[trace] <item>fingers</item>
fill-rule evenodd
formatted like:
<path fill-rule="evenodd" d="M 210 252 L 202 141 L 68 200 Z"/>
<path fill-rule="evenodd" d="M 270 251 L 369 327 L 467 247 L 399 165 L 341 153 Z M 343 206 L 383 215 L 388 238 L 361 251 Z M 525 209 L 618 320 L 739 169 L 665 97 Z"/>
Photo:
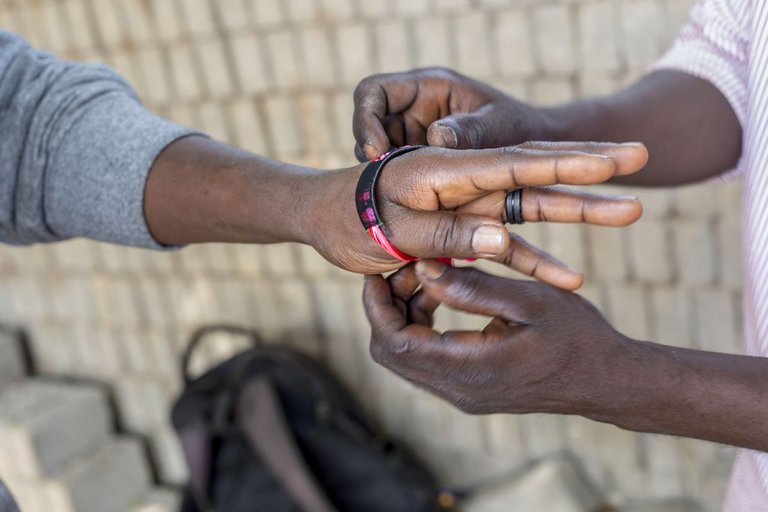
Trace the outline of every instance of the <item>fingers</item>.
<path fill-rule="evenodd" d="M 488 170 L 487 181 L 493 190 L 500 189 L 492 185 L 504 183 L 506 190 L 523 187 L 561 184 L 582 185 L 602 183 L 615 175 L 617 165 L 611 157 L 578 151 L 563 150 L 547 151 L 535 149 L 521 149 L 516 147 L 502 150 L 488 162 L 491 166 Z M 481 187 L 486 177 L 481 171 L 475 180 Z M 491 175 L 494 171 L 498 176 Z"/>
<path fill-rule="evenodd" d="M 543 186 L 559 184 L 584 185 L 601 183 L 616 175 L 618 165 L 611 156 L 577 151 L 547 151 L 536 149 L 526 149 L 517 146 L 493 150 L 454 151 L 443 154 L 437 153 L 429 154 L 425 148 L 411 158 L 429 158 L 435 171 L 427 175 L 432 181 L 432 186 L 443 206 L 450 208 L 461 206 L 485 193 L 534 186 Z M 626 153 L 633 154 L 637 151 L 643 152 L 644 148 L 640 150 L 629 149 Z M 622 166 L 628 165 L 623 161 Z"/>
<path fill-rule="evenodd" d="M 412 322 L 418 324 L 432 327 L 434 323 L 434 313 L 440 304 L 439 300 L 419 289 L 409 303 L 409 314 Z"/>
<path fill-rule="evenodd" d="M 636 196 L 612 196 L 596 194 L 581 191 L 552 188 L 531 188 L 523 190 L 522 197 L 522 204 L 523 220 L 531 222 L 585 223 L 604 226 L 624 226 L 634 223 L 641 217 L 643 210 L 642 205 Z"/>
<path fill-rule="evenodd" d="M 427 228 L 427 233 L 450 232 L 449 239 L 442 235 L 430 239 L 423 235 L 414 234 L 411 242 L 414 246 L 410 247 L 405 240 L 395 242 L 397 246 L 414 255 L 427 258 L 447 255 L 456 258 L 476 257 L 489 258 L 517 271 L 540 281 L 565 290 L 575 290 L 583 286 L 584 275 L 544 251 L 530 244 L 519 236 L 498 225 L 488 223 L 487 219 L 449 212 L 425 213 L 412 211 L 411 215 L 428 219 L 424 221 L 413 219 L 409 224 L 424 228 L 428 222 L 456 222 L 455 226 L 448 228 Z M 476 250 L 477 246 L 467 248 L 464 239 L 477 237 L 470 231 L 483 228 L 497 230 L 506 242 L 498 254 L 494 256 Z M 419 284 L 412 264 L 391 275 L 389 279 L 395 297 L 407 303 Z M 437 306 L 425 302 L 416 304 L 417 309 L 423 307 L 421 319 L 431 319 L 431 314 Z M 478 218 L 479 227 L 473 227 L 471 221 Z"/>
<path fill-rule="evenodd" d="M 416 274 L 421 282 L 423 291 L 450 307 L 470 313 L 502 318 L 508 321 L 524 324 L 534 314 L 542 314 L 543 302 L 532 292 L 543 285 L 531 282 L 518 281 L 496 277 L 473 268 L 459 268 L 449 267 L 430 260 L 424 260 L 416 263 Z M 514 296 L 516 300 L 510 300 Z"/>
<path fill-rule="evenodd" d="M 358 85 L 354 93 L 353 135 L 368 160 L 373 160 L 390 149 L 391 145 L 386 129 L 385 120 L 388 115 L 399 113 L 413 101 L 418 93 L 417 81 L 398 78 L 400 74 L 374 76 L 365 79 Z"/>
<path fill-rule="evenodd" d="M 638 171 L 644 167 L 648 160 L 648 152 L 644 145 L 640 143 L 626 143 L 622 144 L 599 142 L 537 142 L 524 143 L 522 146 L 542 150 L 577 151 L 588 153 L 604 155 L 612 158 L 617 164 L 616 176 L 624 176 Z"/>
<path fill-rule="evenodd" d="M 365 282 L 363 296 L 364 307 L 369 321 L 374 331 L 384 329 L 390 332 L 400 330 L 406 326 L 406 320 L 402 312 L 396 307 L 390 286 L 382 276 L 378 275 L 370 275 L 365 277 Z"/>
<path fill-rule="evenodd" d="M 363 301 L 366 314 L 372 329 L 372 339 L 371 352 L 375 360 L 381 362 L 388 359 L 393 355 L 404 353 L 425 355 L 430 344 L 440 340 L 440 335 L 427 326 L 414 324 L 408 324 L 404 315 L 395 304 L 393 296 L 389 285 L 385 279 L 379 275 L 365 276 L 365 284 L 363 294 Z"/>
<path fill-rule="evenodd" d="M 488 258 L 502 254 L 508 249 L 509 239 L 506 229 L 501 223 L 484 217 L 447 211 L 428 212 L 413 210 L 391 204 L 389 211 L 383 218 L 389 238 L 400 250 L 419 258 L 438 258 L 442 257 L 461 258 Z"/>
<path fill-rule="evenodd" d="M 390 146 L 384 125 L 384 121 L 387 114 L 387 94 L 381 86 L 374 86 L 371 82 L 363 81 L 357 87 L 354 94 L 355 109 L 353 116 L 353 134 L 358 143 L 368 160 L 373 160 L 386 151 Z"/>
<path fill-rule="evenodd" d="M 409 301 L 416 290 L 421 285 L 415 274 L 415 269 L 413 264 L 408 264 L 390 275 L 387 279 L 394 297 L 404 301 Z"/>
<path fill-rule="evenodd" d="M 353 150 L 355 157 L 358 161 L 359 162 L 366 162 L 369 160 L 367 156 L 363 151 L 360 145 L 356 143 Z"/>
<path fill-rule="evenodd" d="M 524 221 L 533 222 L 585 223 L 604 226 L 625 226 L 633 223 L 639 219 L 643 211 L 642 205 L 636 196 L 614 196 L 590 193 L 578 190 L 550 187 L 530 187 L 522 190 L 522 212 Z M 457 212 L 484 216 L 506 222 L 506 209 L 505 205 L 506 191 L 501 191 L 488 194 L 457 209 Z"/>
<path fill-rule="evenodd" d="M 544 251 L 530 244 L 514 233 L 509 233 L 510 243 L 507 251 L 492 260 L 503 264 L 521 273 L 558 288 L 572 291 L 582 287 L 584 280 L 583 275 Z"/>
<path fill-rule="evenodd" d="M 421 284 L 416 276 L 414 264 L 409 264 L 395 272 L 387 278 L 393 296 L 406 306 L 401 311 L 406 311 L 406 319 L 409 323 L 413 323 L 432 327 L 433 323 L 433 313 L 439 305 L 439 302 L 429 295 L 416 290 Z M 400 304 L 395 304 L 400 308 Z"/>
<path fill-rule="evenodd" d="M 606 154 L 567 150 L 546 150 L 516 146 L 492 150 L 452 151 L 441 154 L 436 149 L 431 153 L 426 149 L 420 151 L 411 158 L 428 158 L 434 171 L 426 174 L 442 206 L 446 208 L 455 208 L 468 203 L 487 193 L 518 188 L 559 184 L 586 185 L 601 183 L 617 175 L 617 169 L 621 168 L 627 173 L 645 161 L 638 157 L 646 154 L 644 147 L 631 144 L 624 150 L 616 152 L 625 160 L 618 162 Z"/>
<path fill-rule="evenodd" d="M 432 388 L 429 382 L 436 379 L 436 371 L 445 371 L 457 362 L 466 360 L 468 351 L 486 339 L 486 334 L 476 331 L 450 331 L 440 334 L 425 325 L 407 324 L 405 317 L 394 304 L 389 285 L 382 277 L 368 275 L 365 279 L 363 298 L 366 314 L 371 325 L 372 332 L 370 350 L 373 359 L 393 371 L 428 388 Z"/>

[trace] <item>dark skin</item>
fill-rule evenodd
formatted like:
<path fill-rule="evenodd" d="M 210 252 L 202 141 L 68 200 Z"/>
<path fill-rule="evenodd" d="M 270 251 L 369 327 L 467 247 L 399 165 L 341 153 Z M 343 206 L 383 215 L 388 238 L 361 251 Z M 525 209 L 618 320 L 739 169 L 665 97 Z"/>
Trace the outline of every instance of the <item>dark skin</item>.
<path fill-rule="evenodd" d="M 468 152 L 437 148 L 424 148 L 393 159 L 382 172 L 376 188 L 378 207 L 391 241 L 401 250 L 418 257 L 488 258 L 566 290 L 580 287 L 583 276 L 505 229 L 503 201 L 506 190 L 523 187 L 525 219 L 529 221 L 583 222 L 613 226 L 627 225 L 638 219 L 643 209 L 635 197 L 613 197 L 560 190 L 548 186 L 560 183 L 575 185 L 593 184 L 638 171 L 648 159 L 645 148 L 637 144 L 564 144 L 556 146 L 528 145 Z M 399 269 L 404 263 L 392 258 L 368 237 L 358 219 L 354 203 L 354 190 L 364 165 L 327 172 L 276 162 L 197 135 L 171 143 L 160 155 L 151 170 L 145 192 L 145 213 L 151 232 L 159 242 L 169 245 L 208 242 L 272 243 L 289 241 L 309 244 L 333 264 L 353 272 L 376 273 Z"/>
<path fill-rule="evenodd" d="M 678 71 L 661 71 L 650 74 L 628 88 L 612 95 L 575 102 L 553 108 L 537 109 L 480 82 L 443 68 L 430 68 L 404 73 L 376 75 L 362 81 L 356 89 L 353 129 L 357 143 L 357 155 L 373 158 L 393 145 L 424 144 L 458 149 L 489 148 L 518 144 L 533 140 L 556 141 L 640 141 L 648 148 L 650 159 L 642 172 L 612 180 L 626 185 L 655 186 L 679 185 L 705 180 L 734 166 L 741 152 L 741 130 L 737 117 L 723 95 L 709 82 Z"/>
<path fill-rule="evenodd" d="M 406 269 L 386 280 L 379 276 L 367 277 L 364 300 L 373 331 L 371 351 L 378 362 L 472 413 L 516 413 L 541 412 L 580 415 L 632 430 L 690 437 L 768 451 L 768 359 L 712 353 L 629 339 L 612 329 L 595 308 L 578 296 L 537 283 L 520 282 L 494 277 L 475 270 L 448 270 L 433 262 L 420 262 L 418 274 Z M 643 172 L 613 178 L 614 182 L 644 186 L 668 186 L 697 182 L 720 174 L 735 165 L 741 153 L 741 126 L 729 103 L 712 84 L 681 72 L 661 71 L 650 74 L 628 88 L 613 95 L 571 103 L 555 108 L 537 109 L 466 77 L 442 68 L 371 77 L 357 86 L 354 124 L 359 153 L 372 157 L 391 144 L 422 142 L 453 148 L 490 147 L 527 140 L 638 140 L 648 148 L 651 156 Z M 437 333 L 431 329 L 431 313 L 440 301 L 461 310 L 487 315 L 493 319 L 483 332 Z"/>
<path fill-rule="evenodd" d="M 405 268 L 387 279 L 367 275 L 363 301 L 372 327 L 371 353 L 375 360 L 409 380 L 473 414 L 535 412 L 578 415 L 631 430 L 689 437 L 768 451 L 768 402 L 764 396 L 768 385 L 768 359 L 691 350 L 631 339 L 614 330 L 590 303 L 577 295 L 537 282 L 504 279 L 470 268 L 452 268 L 433 261 L 423 261 Z M 432 330 L 432 313 L 439 304 L 492 318 L 483 331 L 449 331 L 442 333 Z"/>

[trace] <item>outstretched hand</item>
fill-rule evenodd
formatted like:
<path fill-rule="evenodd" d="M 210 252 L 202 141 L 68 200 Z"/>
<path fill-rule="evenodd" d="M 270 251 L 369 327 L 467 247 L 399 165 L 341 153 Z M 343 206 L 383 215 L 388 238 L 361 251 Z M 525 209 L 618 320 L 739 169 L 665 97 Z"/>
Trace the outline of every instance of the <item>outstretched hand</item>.
<path fill-rule="evenodd" d="M 635 197 L 610 197 L 553 188 L 555 184 L 586 185 L 600 183 L 618 175 L 632 174 L 642 168 L 647 159 L 647 152 L 641 144 L 555 143 L 527 143 L 522 145 L 497 149 L 462 151 L 428 147 L 395 158 L 384 167 L 375 191 L 379 210 L 387 235 L 393 244 L 405 253 L 421 258 L 485 258 L 494 260 L 552 285 L 568 289 L 578 288 L 583 280 L 580 274 L 506 230 L 504 200 L 508 191 L 524 187 L 522 210 L 524 221 L 585 222 L 599 225 L 622 226 L 637 221 L 643 210 Z M 369 274 L 385 272 L 401 267 L 404 263 L 391 257 L 369 238 L 359 222 L 353 203 L 355 187 L 363 166 L 319 175 L 324 182 L 315 198 L 310 233 L 310 243 L 329 261 L 348 270 Z"/>

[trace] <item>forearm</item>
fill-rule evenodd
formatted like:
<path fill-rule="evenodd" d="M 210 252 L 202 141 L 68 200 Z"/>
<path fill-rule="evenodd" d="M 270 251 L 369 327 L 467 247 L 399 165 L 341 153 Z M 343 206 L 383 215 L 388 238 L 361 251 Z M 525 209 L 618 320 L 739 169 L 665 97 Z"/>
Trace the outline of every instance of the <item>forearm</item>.
<path fill-rule="evenodd" d="M 678 71 L 658 71 L 650 74 L 628 88 L 609 96 L 579 101 L 559 107 L 543 110 L 542 128 L 530 136 L 543 140 L 610 141 L 635 141 L 645 143 L 651 157 L 644 170 L 631 176 L 616 178 L 614 182 L 645 186 L 663 186 L 685 184 L 703 180 L 721 173 L 735 166 L 741 152 L 741 128 L 735 113 L 726 99 L 714 85 L 702 79 Z"/>
<path fill-rule="evenodd" d="M 60 61 L 48 54 L 34 50 L 17 36 L 0 31 L 0 151 L 3 157 L 0 161 L 0 241 L 17 244 L 52 242 L 75 237 L 84 237 L 115 243 L 155 248 L 159 247 L 148 232 L 142 207 L 147 173 L 161 150 L 177 139 L 195 132 L 162 119 L 143 108 L 128 84 L 112 70 L 103 66 Z"/>
<path fill-rule="evenodd" d="M 155 239 L 165 245 L 177 245 L 202 242 L 235 242 L 250 243 L 305 242 L 310 206 L 315 201 L 318 181 L 325 178 L 314 169 L 273 161 L 206 138 L 192 136 L 174 142 L 164 149 L 153 165 L 146 184 L 144 208 L 148 225 Z"/>
<path fill-rule="evenodd" d="M 666 346 L 648 342 L 629 341 L 621 344 L 623 355 L 618 359 L 624 362 L 607 371 L 612 379 L 611 393 L 601 398 L 602 403 L 588 417 L 630 430 L 695 438 L 764 451 L 768 451 L 768 358 L 763 358 L 716 353 Z"/>

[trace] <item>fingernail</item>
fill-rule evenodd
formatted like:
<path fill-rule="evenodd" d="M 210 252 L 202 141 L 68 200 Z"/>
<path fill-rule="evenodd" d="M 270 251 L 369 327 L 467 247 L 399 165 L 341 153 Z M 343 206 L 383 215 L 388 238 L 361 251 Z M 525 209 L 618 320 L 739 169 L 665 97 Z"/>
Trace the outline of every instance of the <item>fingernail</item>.
<path fill-rule="evenodd" d="M 363 150 L 365 154 L 369 159 L 369 160 L 373 160 L 378 157 L 378 151 L 376 147 L 369 143 L 365 143 L 363 147 Z"/>
<path fill-rule="evenodd" d="M 446 125 L 442 124 L 438 124 L 438 133 L 442 139 L 442 143 L 441 146 L 448 148 L 456 148 L 458 144 L 457 134 L 454 129 Z"/>
<path fill-rule="evenodd" d="M 484 225 L 477 228 L 472 235 L 471 245 L 474 252 L 484 255 L 497 255 L 501 252 L 503 245 L 505 236 L 508 236 L 506 231 L 503 227 L 491 225 Z"/>
<path fill-rule="evenodd" d="M 448 268 L 448 267 L 433 260 L 421 260 L 416 263 L 416 274 L 429 280 L 434 280 L 438 279 L 444 275 Z"/>

